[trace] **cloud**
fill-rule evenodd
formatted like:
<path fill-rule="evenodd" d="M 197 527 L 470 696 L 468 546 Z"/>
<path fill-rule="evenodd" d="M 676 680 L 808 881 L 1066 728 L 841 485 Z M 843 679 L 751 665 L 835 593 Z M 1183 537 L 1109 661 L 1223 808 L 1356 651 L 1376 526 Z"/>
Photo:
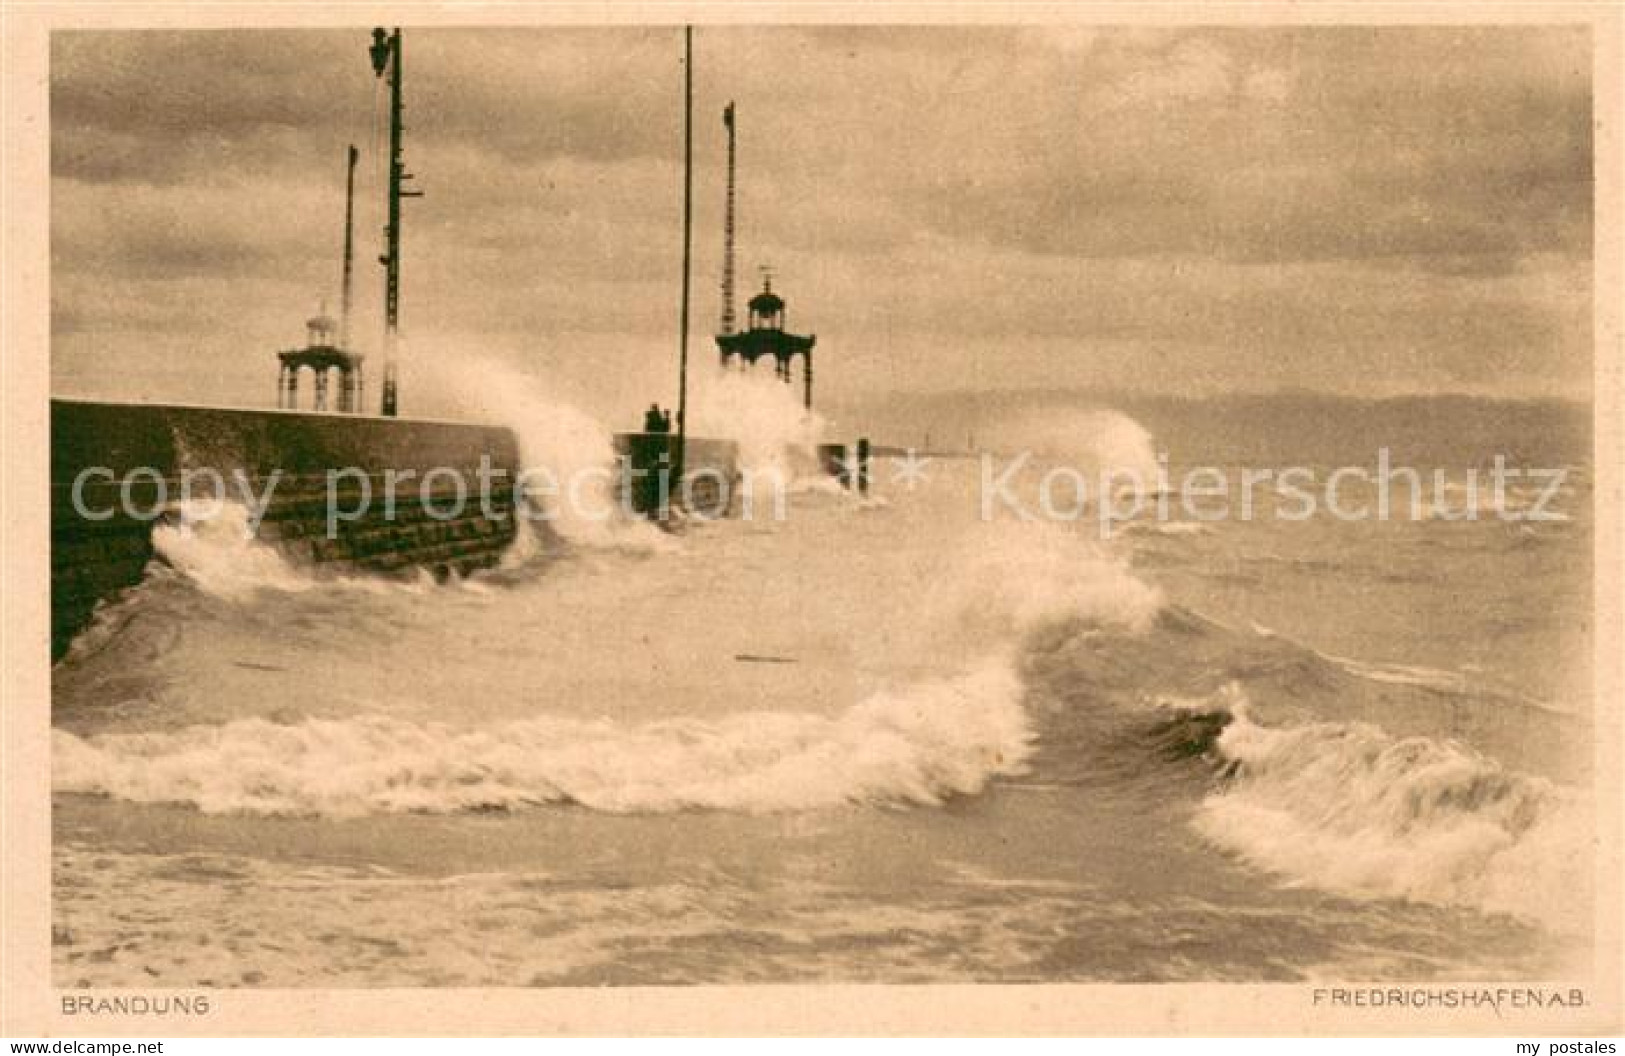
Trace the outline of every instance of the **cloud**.
<path fill-rule="evenodd" d="M 1515 255 L 1552 250 L 1588 253 L 1591 197 L 1588 43 L 1585 33 L 1535 31 L 1290 29 L 1173 36 L 1159 48 L 1100 46 L 1069 60 L 1081 66 L 1070 94 L 1016 81 L 976 119 L 995 131 L 981 134 L 948 116 L 936 139 L 987 159 L 933 168 L 919 183 L 921 216 L 931 226 L 1041 253 L 1106 257 L 1186 253 L 1270 261 Z"/>
<path fill-rule="evenodd" d="M 1590 376 L 1591 130 L 1590 37 L 1583 27 L 1487 28 L 752 27 L 703 29 L 696 35 L 696 336 L 717 310 L 724 102 L 739 102 L 741 267 L 775 264 L 796 326 L 820 333 L 820 388 L 830 395 L 970 382 L 993 387 L 1068 381 L 1254 388 L 1286 383 L 1338 389 L 1554 384 L 1586 392 Z M 58 376 L 150 390 L 160 371 L 145 342 L 205 350 L 225 399 L 260 398 L 271 350 L 291 342 L 320 297 L 336 297 L 345 144 L 361 145 L 357 335 L 377 333 L 381 86 L 367 64 L 365 31 L 57 32 L 52 43 L 53 282 Z M 624 377 L 636 356 L 669 356 L 680 246 L 681 46 L 675 29 L 662 28 L 407 30 L 407 162 L 425 196 L 406 203 L 403 318 L 413 334 L 496 347 L 614 397 L 616 379 L 559 348 L 590 347 Z M 637 376 L 663 377 L 660 360 Z"/>

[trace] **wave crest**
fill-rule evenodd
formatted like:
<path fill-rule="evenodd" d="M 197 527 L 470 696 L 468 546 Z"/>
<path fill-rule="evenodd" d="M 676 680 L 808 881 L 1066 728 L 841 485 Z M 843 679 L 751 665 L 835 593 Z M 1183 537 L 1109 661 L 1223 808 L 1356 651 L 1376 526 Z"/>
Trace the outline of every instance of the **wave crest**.
<path fill-rule="evenodd" d="M 754 711 L 709 721 L 673 720 L 637 725 L 547 717 L 476 730 L 415 723 L 379 714 L 285 725 L 254 719 L 148 734 L 81 737 L 54 730 L 55 790 L 108 796 L 133 802 L 186 804 L 208 813 L 340 816 L 404 812 L 446 813 L 570 803 L 611 813 L 660 813 L 694 808 L 759 813 L 829 807 L 849 803 L 931 806 L 954 796 L 978 794 L 994 776 L 1021 773 L 1033 742 L 1015 675 L 1005 663 L 991 663 L 956 679 L 875 694 L 837 717 Z"/>
<path fill-rule="evenodd" d="M 1585 845 L 1574 798 L 1548 780 L 1516 772 L 1455 743 L 1424 737 L 1397 738 L 1365 723 L 1315 723 L 1276 729 L 1251 722 L 1244 701 L 1231 706 L 1232 717 L 1214 745 L 1232 780 L 1204 801 L 1196 823 L 1203 835 L 1260 867 L 1321 888 L 1358 895 L 1392 897 L 1511 913 L 1571 931 L 1585 910 L 1574 896 L 1589 884 L 1573 848 Z"/>

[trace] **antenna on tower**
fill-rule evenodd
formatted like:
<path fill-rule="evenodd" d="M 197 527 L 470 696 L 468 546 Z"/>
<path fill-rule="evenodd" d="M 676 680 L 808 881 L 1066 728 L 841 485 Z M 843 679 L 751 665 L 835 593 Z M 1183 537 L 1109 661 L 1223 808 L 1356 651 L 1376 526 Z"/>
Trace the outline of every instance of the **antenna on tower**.
<path fill-rule="evenodd" d="M 347 158 L 348 162 L 341 295 L 340 348 L 349 348 L 353 279 L 353 227 L 355 171 L 359 155 L 357 148 L 352 143 L 348 148 Z"/>
<path fill-rule="evenodd" d="M 720 331 L 724 335 L 734 334 L 736 326 L 735 293 L 735 227 L 736 195 L 735 188 L 736 146 L 735 105 L 731 100 L 723 110 L 723 121 L 727 131 L 727 161 L 724 236 L 725 242 L 721 285 L 722 304 Z"/>

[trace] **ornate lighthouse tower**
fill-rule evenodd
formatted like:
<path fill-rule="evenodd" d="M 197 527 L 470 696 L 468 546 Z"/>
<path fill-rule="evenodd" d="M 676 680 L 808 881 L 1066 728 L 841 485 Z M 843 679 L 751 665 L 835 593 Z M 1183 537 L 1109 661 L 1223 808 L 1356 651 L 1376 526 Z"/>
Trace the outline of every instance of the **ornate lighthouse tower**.
<path fill-rule="evenodd" d="M 772 276 L 764 269 L 764 289 L 748 302 L 748 322 L 746 331 L 737 332 L 734 299 L 735 275 L 736 191 L 736 114 L 734 102 L 724 108 L 723 118 L 727 133 L 727 157 L 722 280 L 722 307 L 719 331 L 716 337 L 721 363 L 726 369 L 737 356 L 742 367 L 752 366 L 762 356 L 774 358 L 776 375 L 786 383 L 792 381 L 790 361 L 797 356 L 802 358 L 803 406 L 810 410 L 812 387 L 812 351 L 817 337 L 796 335 L 785 331 L 785 301 L 772 290 Z"/>
<path fill-rule="evenodd" d="M 748 302 L 748 322 L 746 330 L 738 333 L 718 335 L 716 339 L 722 364 L 726 369 L 737 356 L 743 367 L 753 366 L 760 357 L 769 356 L 775 361 L 775 374 L 788 385 L 792 379 L 791 362 L 797 355 L 802 358 L 803 407 L 810 410 L 812 399 L 812 354 L 817 335 L 797 335 L 786 331 L 786 301 L 772 289 L 771 274 L 764 276 L 763 290 Z"/>

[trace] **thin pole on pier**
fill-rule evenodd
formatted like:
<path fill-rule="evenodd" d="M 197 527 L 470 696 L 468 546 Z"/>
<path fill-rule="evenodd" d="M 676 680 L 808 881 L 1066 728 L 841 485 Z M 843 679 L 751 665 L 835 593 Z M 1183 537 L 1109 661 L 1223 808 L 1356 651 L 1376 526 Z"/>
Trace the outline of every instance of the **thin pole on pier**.
<path fill-rule="evenodd" d="M 686 425 L 688 338 L 690 309 L 692 206 L 692 26 L 684 26 L 684 168 L 682 284 L 679 341 L 680 365 L 674 483 L 682 480 L 686 449 Z"/>
<path fill-rule="evenodd" d="M 352 144 L 348 146 L 348 158 L 341 295 L 340 347 L 349 349 L 349 341 L 352 301 L 353 275 L 353 229 L 355 172 L 359 156 L 357 148 Z"/>
<path fill-rule="evenodd" d="M 373 32 L 373 42 L 369 50 L 375 75 L 382 78 L 387 72 L 390 91 L 390 130 L 386 240 L 386 250 L 379 260 L 386 267 L 385 301 L 384 372 L 381 412 L 384 416 L 395 417 L 398 409 L 396 358 L 398 339 L 401 225 L 401 198 L 422 196 L 422 191 L 403 190 L 403 183 L 413 177 L 405 169 L 402 144 L 403 124 L 403 51 L 401 30 L 396 27 L 392 32 L 377 27 Z"/>
<path fill-rule="evenodd" d="M 735 300 L 735 219 L 736 197 L 735 187 L 736 149 L 735 105 L 731 100 L 724 109 L 723 120 L 727 135 L 726 191 L 724 221 L 724 255 L 721 285 L 722 303 L 720 334 L 733 335 L 736 325 Z"/>

